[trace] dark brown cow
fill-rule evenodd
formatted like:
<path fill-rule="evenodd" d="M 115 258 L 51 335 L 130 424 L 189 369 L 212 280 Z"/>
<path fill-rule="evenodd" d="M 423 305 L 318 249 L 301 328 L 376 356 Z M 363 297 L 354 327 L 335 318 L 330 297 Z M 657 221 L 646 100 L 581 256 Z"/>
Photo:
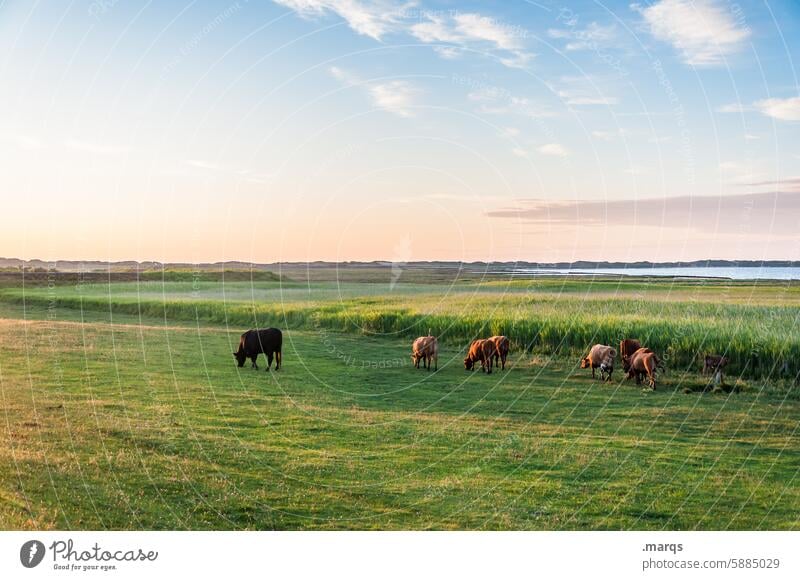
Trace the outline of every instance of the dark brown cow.
<path fill-rule="evenodd" d="M 471 343 L 467 357 L 464 360 L 464 365 L 466 370 L 473 371 L 475 363 L 480 362 L 482 371 L 491 374 L 492 370 L 492 364 L 496 349 L 494 341 L 486 339 L 478 339 Z"/>
<path fill-rule="evenodd" d="M 435 365 L 434 370 L 438 370 L 438 342 L 435 336 L 430 336 L 419 337 L 412 343 L 412 353 L 411 357 L 414 364 L 415 368 L 419 368 L 420 361 L 423 361 L 423 367 L 430 371 L 431 360 Z"/>
<path fill-rule="evenodd" d="M 502 363 L 502 369 L 504 370 L 510 346 L 510 340 L 505 336 L 501 335 L 497 335 L 487 339 L 493 342 L 495 346 L 494 363 L 494 367 L 500 368 Z"/>
<path fill-rule="evenodd" d="M 629 368 L 627 359 L 642 346 L 637 339 L 625 339 L 620 342 L 620 348 L 619 350 L 622 361 L 624 372 L 628 372 Z"/>
<path fill-rule="evenodd" d="M 656 391 L 656 372 L 659 361 L 655 353 L 646 348 L 640 348 L 629 357 L 629 365 L 628 378 L 636 377 L 636 384 L 641 384 L 643 376 L 647 375 L 651 389 Z"/>

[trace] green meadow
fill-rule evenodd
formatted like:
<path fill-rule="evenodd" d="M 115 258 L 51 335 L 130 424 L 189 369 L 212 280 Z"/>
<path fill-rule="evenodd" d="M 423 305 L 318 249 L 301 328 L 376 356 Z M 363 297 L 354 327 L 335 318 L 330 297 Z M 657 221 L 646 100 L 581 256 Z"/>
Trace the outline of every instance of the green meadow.
<path fill-rule="evenodd" d="M 384 279 L 354 281 L 196 276 L 181 274 L 125 282 L 10 285 L 0 288 L 0 454 L 0 529 L 800 529 L 800 386 L 800 286 L 793 284 L 621 279 L 419 280 L 394 285 Z M 668 364 L 656 391 L 642 390 L 616 370 L 610 383 L 600 383 L 578 368 L 578 357 L 596 342 L 615 344 L 623 337 L 636 337 L 661 354 Z M 236 368 L 232 355 L 242 330 L 269 325 L 284 329 L 284 367 L 280 372 Z M 465 372 L 461 359 L 471 337 L 497 333 L 507 334 L 514 344 L 508 369 L 489 375 Z M 409 340 L 429 330 L 442 339 L 438 372 L 412 369 Z M 731 359 L 726 389 L 712 388 L 698 371 L 703 353 L 727 354 Z"/>

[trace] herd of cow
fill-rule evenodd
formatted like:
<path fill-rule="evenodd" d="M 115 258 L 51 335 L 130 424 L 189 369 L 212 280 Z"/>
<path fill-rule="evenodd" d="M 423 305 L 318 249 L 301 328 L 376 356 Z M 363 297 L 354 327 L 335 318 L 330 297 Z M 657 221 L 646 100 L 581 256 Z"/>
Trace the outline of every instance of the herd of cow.
<path fill-rule="evenodd" d="M 275 328 L 248 331 L 241 335 L 238 350 L 233 354 L 241 368 L 249 357 L 252 362 L 252 368 L 257 369 L 256 359 L 261 352 L 266 355 L 268 371 L 274 359 L 277 371 L 282 365 L 282 332 Z M 623 368 L 628 378 L 635 378 L 638 385 L 646 376 L 651 389 L 656 390 L 656 371 L 664 368 L 663 363 L 651 348 L 643 347 L 637 339 L 623 339 L 620 344 L 620 355 Z M 506 336 L 498 335 L 485 339 L 477 339 L 471 343 L 464 361 L 465 370 L 472 371 L 479 362 L 483 372 L 491 374 L 493 366 L 504 370 L 511 343 Z M 596 344 L 580 362 L 581 369 L 592 368 L 592 377 L 596 378 L 595 371 L 599 368 L 601 381 L 610 381 L 618 351 L 608 345 Z M 438 370 L 438 340 L 428 332 L 428 336 L 419 337 L 413 341 L 411 357 L 415 368 L 431 369 Z M 728 363 L 728 357 L 716 355 L 705 355 L 703 374 L 713 373 L 717 381 L 721 381 L 723 369 Z"/>

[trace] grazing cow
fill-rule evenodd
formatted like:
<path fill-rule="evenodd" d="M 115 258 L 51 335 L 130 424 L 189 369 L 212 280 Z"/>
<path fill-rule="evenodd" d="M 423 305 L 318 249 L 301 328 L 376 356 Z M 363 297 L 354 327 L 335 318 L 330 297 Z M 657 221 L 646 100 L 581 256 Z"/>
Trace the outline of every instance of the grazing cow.
<path fill-rule="evenodd" d="M 641 384 L 643 376 L 647 375 L 651 389 L 656 391 L 656 371 L 659 363 L 658 358 L 655 353 L 646 348 L 640 348 L 629 357 L 629 365 L 628 378 L 636 377 L 636 384 Z"/>
<path fill-rule="evenodd" d="M 510 340 L 505 336 L 499 334 L 488 339 L 494 343 L 495 347 L 494 362 L 494 366 L 498 368 L 502 365 L 504 371 L 510 345 Z"/>
<path fill-rule="evenodd" d="M 601 381 L 609 380 L 610 381 L 614 366 L 614 360 L 618 351 L 607 345 L 596 344 L 591 349 L 588 355 L 581 360 L 581 368 L 592 368 L 592 378 L 595 379 L 595 369 L 600 368 Z"/>
<path fill-rule="evenodd" d="M 704 358 L 704 365 L 701 374 L 706 375 L 710 373 L 714 374 L 718 371 L 721 372 L 723 368 L 727 365 L 729 361 L 728 357 L 717 355 L 706 355 Z"/>
<path fill-rule="evenodd" d="M 412 343 L 412 353 L 411 357 L 415 367 L 418 369 L 420 361 L 423 361 L 423 367 L 430 371 L 431 360 L 436 365 L 434 370 L 438 370 L 438 340 L 433 336 L 427 336 L 419 337 Z"/>
<path fill-rule="evenodd" d="M 637 339 L 625 339 L 620 342 L 620 354 L 623 366 L 623 371 L 627 373 L 629 370 L 629 364 L 627 359 L 642 346 Z"/>
<path fill-rule="evenodd" d="M 237 361 L 239 367 L 243 367 L 246 359 L 250 358 L 252 362 L 252 368 L 258 370 L 256 359 L 260 353 L 264 353 L 267 359 L 267 371 L 269 371 L 274 357 L 276 363 L 275 370 L 279 370 L 282 363 L 282 356 L 281 352 L 282 344 L 282 333 L 279 329 L 273 328 L 268 329 L 250 330 L 241 335 L 239 346 L 237 351 L 233 353 Z"/>
<path fill-rule="evenodd" d="M 486 339 L 478 339 L 471 343 L 467 357 L 464 360 L 464 365 L 466 370 L 472 371 L 476 362 L 481 362 L 482 371 L 491 374 L 492 370 L 492 363 L 497 349 L 493 341 Z"/>

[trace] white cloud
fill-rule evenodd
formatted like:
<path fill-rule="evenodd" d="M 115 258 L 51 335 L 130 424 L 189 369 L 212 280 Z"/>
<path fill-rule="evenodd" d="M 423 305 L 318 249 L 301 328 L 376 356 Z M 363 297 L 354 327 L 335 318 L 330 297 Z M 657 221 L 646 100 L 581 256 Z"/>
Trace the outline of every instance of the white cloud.
<path fill-rule="evenodd" d="M 408 117 L 412 116 L 412 109 L 415 98 L 419 91 L 412 85 L 406 81 L 397 80 L 370 86 L 369 91 L 376 106 L 394 114 L 404 117 Z"/>
<path fill-rule="evenodd" d="M 536 150 L 541 154 L 545 155 L 561 157 L 565 157 L 569 155 L 569 153 L 567 149 L 561 145 L 556 143 L 551 143 L 540 146 Z"/>
<path fill-rule="evenodd" d="M 443 58 L 447 60 L 453 60 L 461 57 L 463 53 L 463 50 L 459 48 L 450 46 L 436 46 L 433 50 Z"/>
<path fill-rule="evenodd" d="M 763 114 L 772 118 L 780 120 L 795 121 L 800 121 L 800 97 L 794 97 L 785 99 L 773 98 L 759 101 L 754 104 L 755 108 Z"/>
<path fill-rule="evenodd" d="M 330 12 L 337 15 L 346 21 L 349 27 L 358 33 L 379 40 L 386 34 L 398 29 L 406 17 L 409 9 L 417 4 L 410 2 L 399 4 L 390 0 L 272 0 L 278 4 L 288 7 L 304 17 L 320 16 Z"/>
<path fill-rule="evenodd" d="M 743 43 L 750 35 L 750 30 L 736 21 L 731 10 L 717 0 L 661 0 L 645 8 L 633 3 L 632 8 L 641 13 L 651 32 L 657 39 L 671 44 L 679 51 L 685 63 L 695 66 L 710 66 L 719 65 L 725 62 L 725 58 L 740 49 Z"/>
<path fill-rule="evenodd" d="M 381 82 L 362 81 L 355 75 L 336 66 L 329 68 L 330 75 L 347 85 L 360 86 L 366 90 L 375 106 L 401 117 L 409 117 L 413 115 L 413 108 L 416 97 L 420 92 L 414 85 L 404 80 L 396 80 Z"/>
<path fill-rule="evenodd" d="M 519 27 L 509 25 L 492 18 L 476 13 L 462 13 L 446 14 L 431 12 L 423 13 L 424 20 L 412 25 L 410 31 L 413 36 L 424 43 L 448 43 L 456 46 L 446 48 L 443 54 L 441 46 L 436 50 L 446 57 L 452 58 L 456 50 L 462 51 L 466 49 L 483 50 L 496 53 L 502 65 L 513 68 L 523 68 L 536 56 L 526 50 L 524 41 L 527 36 L 527 31 Z"/>

